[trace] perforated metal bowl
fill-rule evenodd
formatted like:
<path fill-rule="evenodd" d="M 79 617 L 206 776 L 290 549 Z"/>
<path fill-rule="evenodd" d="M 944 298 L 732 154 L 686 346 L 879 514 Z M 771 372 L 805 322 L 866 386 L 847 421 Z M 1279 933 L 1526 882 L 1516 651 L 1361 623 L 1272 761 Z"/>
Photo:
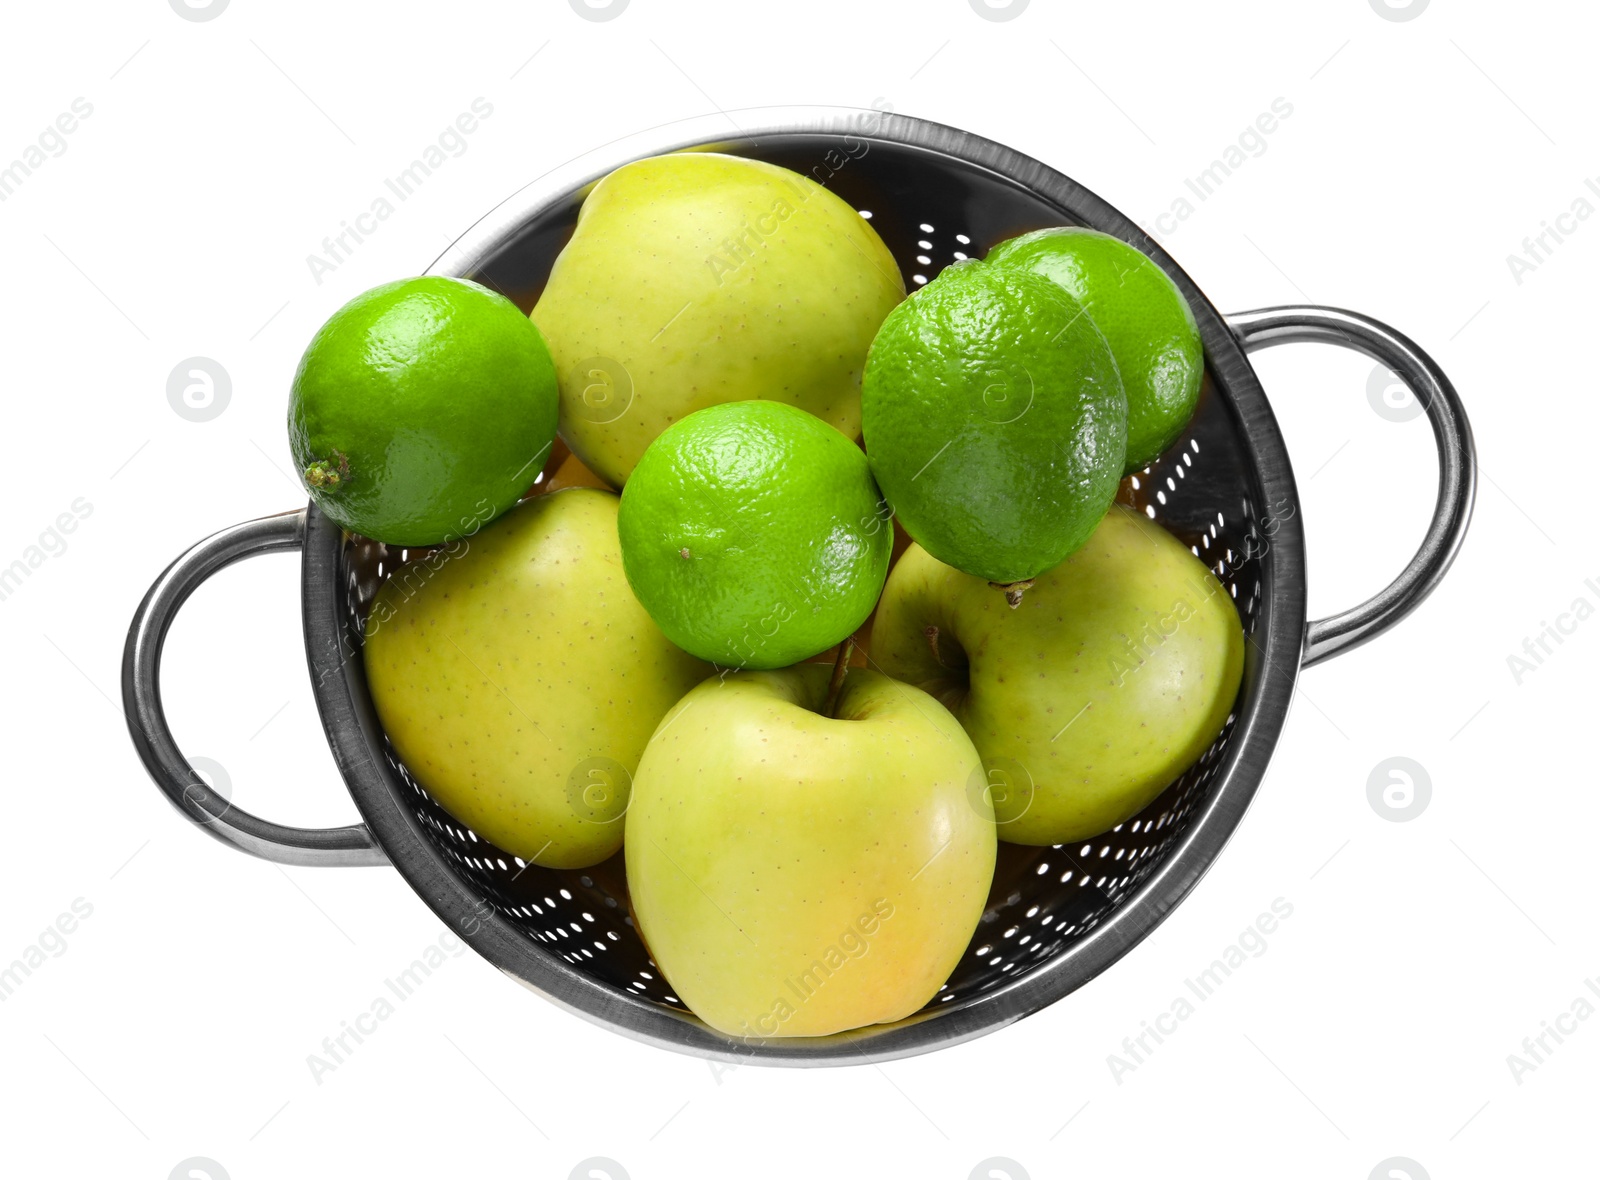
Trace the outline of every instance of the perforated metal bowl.
<path fill-rule="evenodd" d="M 394 865 L 423 900 L 485 958 L 531 989 L 606 1027 L 661 1046 L 731 1060 L 804 1065 L 880 1061 L 950 1045 L 999 1028 L 1067 995 L 1117 960 L 1171 912 L 1216 858 L 1258 787 L 1285 719 L 1299 670 L 1391 627 L 1423 599 L 1447 569 L 1467 528 L 1476 478 L 1470 430 L 1457 396 L 1439 367 L 1407 338 L 1367 317 L 1327 308 L 1287 306 L 1224 318 L 1160 247 L 1127 218 L 1059 172 L 992 141 L 900 115 L 834 108 L 780 108 L 679 123 L 619 142 L 534 182 L 494 210 L 453 245 L 430 271 L 476 279 L 531 307 L 593 181 L 629 160 L 681 148 L 707 148 L 764 159 L 812 176 L 868 214 L 914 288 L 952 261 L 1034 228 L 1076 222 L 1120 237 L 1144 251 L 1172 276 L 1195 310 L 1206 350 L 1207 382 L 1190 430 L 1156 464 L 1124 483 L 1121 498 L 1177 535 L 1215 570 L 1235 600 L 1248 637 L 1243 684 L 1233 717 L 1200 761 L 1141 814 L 1091 842 L 1043 849 L 1003 845 L 990 903 L 961 965 L 925 1010 L 903 1021 L 824 1038 L 754 1041 L 724 1036 L 701 1024 L 668 989 L 631 925 L 621 855 L 587 871 L 554 871 L 526 865 L 457 823 L 416 783 L 389 745 L 373 710 L 360 659 L 361 622 L 375 591 L 406 555 L 337 529 L 312 506 L 225 529 L 186 552 L 155 582 L 136 614 L 125 651 L 123 693 L 132 740 L 155 781 L 185 816 L 220 840 L 269 860 L 302 865 Z M 365 822 L 338 829 L 292 829 L 251 815 L 211 792 L 172 739 L 159 696 L 159 656 L 172 617 L 199 582 L 237 559 L 280 550 L 302 552 L 304 630 L 312 687 L 333 754 Z M 1275 342 L 1310 340 L 1351 347 L 1391 367 L 1427 409 L 1440 455 L 1436 511 L 1421 549 L 1393 585 L 1352 611 L 1308 624 L 1302 530 L 1294 479 L 1280 432 L 1245 353 Z"/>

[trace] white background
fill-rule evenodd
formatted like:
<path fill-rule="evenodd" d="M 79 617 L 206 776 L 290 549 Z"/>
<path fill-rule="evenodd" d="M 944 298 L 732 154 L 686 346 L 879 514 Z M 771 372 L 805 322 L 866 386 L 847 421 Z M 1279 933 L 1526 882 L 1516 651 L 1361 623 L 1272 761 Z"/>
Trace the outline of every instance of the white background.
<path fill-rule="evenodd" d="M 813 0 L 803 5 L 637 0 L 613 21 L 582 19 L 565 0 L 329 4 L 236 0 L 212 20 L 183 20 L 166 2 L 8 5 L 0 102 L 0 163 L 17 155 L 80 96 L 94 111 L 0 207 L 7 418 L 0 565 L 11 562 L 80 497 L 93 512 L 0 608 L 8 766 L 0 963 L 19 955 L 78 897 L 93 913 L 0 1007 L 0 1172 L 162 1178 L 193 1156 L 216 1178 L 479 1174 L 564 1178 L 581 1159 L 606 1156 L 632 1177 L 968 1176 L 981 1159 L 1005 1157 L 994 1174 L 1368 1178 L 1380 1161 L 1405 1156 L 1412 1179 L 1575 1173 L 1590 1150 L 1600 1019 L 1587 1022 L 1519 1082 L 1506 1060 L 1600 976 L 1590 835 L 1600 814 L 1591 759 L 1600 622 L 1587 621 L 1518 685 L 1506 658 L 1581 596 L 1600 606 L 1587 451 L 1595 430 L 1595 218 L 1517 282 L 1506 260 L 1599 177 L 1590 6 L 1434 3 L 1408 20 L 1383 19 L 1366 0 L 1126 5 L 1036 1 L 1013 20 L 982 20 L 965 0 Z M 1111 971 L 1047 1011 L 975 1043 L 889 1066 L 822 1071 L 727 1070 L 629 1042 L 549 1006 L 467 952 L 440 971 L 337 1071 L 314 1083 L 305 1059 L 444 930 L 392 870 L 284 870 L 226 849 L 183 822 L 145 778 L 124 732 L 116 687 L 123 632 L 145 586 L 176 553 L 215 528 L 303 502 L 288 471 L 283 412 L 292 367 L 315 326 L 355 292 L 426 267 L 448 242 L 516 187 L 579 153 L 667 120 L 766 104 L 875 102 L 1000 140 L 1064 170 L 1151 228 L 1199 172 L 1280 96 L 1294 114 L 1163 243 L 1223 311 L 1305 300 L 1365 310 L 1409 332 L 1453 374 L 1474 421 L 1483 475 L 1472 534 L 1442 589 L 1394 633 L 1309 672 L 1257 804 L 1209 876 L 1167 923 Z M 195 597 L 167 647 L 168 707 L 185 749 L 225 766 L 238 804 L 280 821 L 320 826 L 355 818 L 315 722 L 301 647 L 295 559 L 280 556 L 231 569 Z M 1349 607 L 1398 572 L 1426 527 L 1436 468 L 1426 420 L 1388 421 L 1368 403 L 1369 361 L 1299 346 L 1258 358 L 1301 481 L 1315 615 Z M 305 260 L 480 95 L 494 112 L 446 166 L 319 286 Z M 1136 1071 L 1114 1081 L 1106 1060 L 1279 896 L 1295 908 L 1268 944 Z M 167 375 L 190 356 L 213 357 L 232 378 L 231 403 L 213 421 L 192 423 L 168 406 Z M 1395 754 L 1426 767 L 1432 801 L 1412 822 L 1385 820 L 1368 801 L 1368 775 Z"/>

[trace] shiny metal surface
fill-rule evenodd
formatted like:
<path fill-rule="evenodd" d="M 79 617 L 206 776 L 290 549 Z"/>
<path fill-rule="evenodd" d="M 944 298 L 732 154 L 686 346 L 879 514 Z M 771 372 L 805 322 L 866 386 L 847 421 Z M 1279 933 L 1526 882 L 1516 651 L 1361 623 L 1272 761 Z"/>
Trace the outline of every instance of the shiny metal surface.
<path fill-rule="evenodd" d="M 1248 639 L 1244 682 L 1232 719 L 1200 761 L 1140 815 L 1090 843 L 1043 849 L 1004 845 L 988 907 L 961 966 L 924 1011 L 902 1022 L 814 1040 L 743 1040 L 708 1030 L 670 993 L 633 929 L 620 856 L 586 871 L 545 871 L 497 850 L 442 811 L 388 747 L 367 690 L 360 655 L 362 619 L 378 587 L 409 555 L 339 531 L 312 506 L 305 512 L 302 605 L 312 687 L 336 761 L 367 826 L 342 830 L 348 856 L 388 858 L 435 913 L 506 974 L 585 1018 L 644 1042 L 726 1060 L 805 1065 L 882 1061 L 943 1047 L 993 1031 L 1057 1000 L 1097 975 L 1153 930 L 1194 887 L 1236 827 L 1266 770 L 1303 664 L 1375 635 L 1416 605 L 1441 576 L 1465 526 L 1473 485 L 1470 434 L 1447 380 L 1413 344 L 1373 321 L 1324 308 L 1272 309 L 1226 321 L 1168 256 L 1132 222 L 1065 176 L 1006 147 L 944 126 L 875 111 L 782 107 L 693 120 L 622 140 L 544 176 L 503 203 L 447 250 L 431 271 L 474 277 L 530 308 L 593 180 L 630 159 L 689 146 L 748 154 L 806 172 L 868 213 L 914 287 L 960 256 L 980 256 L 999 240 L 1042 226 L 1077 222 L 1123 237 L 1171 274 L 1194 308 L 1207 354 L 1207 378 L 1191 429 L 1155 464 L 1125 481 L 1118 500 L 1169 528 L 1216 571 L 1238 606 Z M 1280 339 L 1326 339 L 1333 330 L 1392 365 L 1426 396 L 1449 471 L 1429 542 L 1399 581 L 1371 602 L 1306 630 L 1303 538 L 1292 471 L 1276 422 L 1244 351 Z M 136 747 L 169 796 L 196 780 L 165 732 L 154 679 L 165 622 L 204 573 L 252 550 L 230 530 L 188 554 L 152 590 L 131 634 L 124 684 Z M 306 858 L 305 833 L 274 847 L 272 826 L 252 818 L 215 834 L 262 856 Z M 251 523 L 275 536 L 273 547 L 289 547 L 287 527 Z M 210 809 L 184 807 L 196 823 L 216 820 Z"/>
<path fill-rule="evenodd" d="M 1465 536 L 1475 498 L 1476 460 L 1470 425 L 1455 389 L 1440 367 L 1411 340 L 1390 327 L 1359 313 L 1316 306 L 1283 306 L 1232 315 L 1227 321 L 1247 353 L 1282 343 L 1316 342 L 1354 349 L 1389 367 L 1404 383 L 1427 411 L 1439 454 L 1439 487 L 1432 521 L 1416 554 L 1393 583 L 1364 603 L 1338 615 L 1308 623 L 1303 668 L 1376 637 L 1406 616 L 1426 598 L 1449 568 Z"/>
<path fill-rule="evenodd" d="M 390 862 L 363 824 L 330 829 L 299 829 L 264 820 L 236 806 L 212 790 L 179 749 L 167 723 L 160 691 L 161 653 L 170 625 L 189 596 L 208 578 L 234 562 L 268 553 L 300 550 L 304 538 L 305 512 L 298 510 L 234 525 L 198 543 L 173 562 L 151 587 L 134 616 L 124 651 L 122 686 L 125 715 L 136 750 L 157 785 L 182 814 L 217 839 L 236 848 L 279 863 L 320 866 L 384 865 Z"/>

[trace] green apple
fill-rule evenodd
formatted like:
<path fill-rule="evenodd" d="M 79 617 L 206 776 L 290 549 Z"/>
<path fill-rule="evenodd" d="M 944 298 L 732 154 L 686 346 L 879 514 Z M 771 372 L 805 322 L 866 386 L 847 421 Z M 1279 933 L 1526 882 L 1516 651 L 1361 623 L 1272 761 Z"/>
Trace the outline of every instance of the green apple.
<path fill-rule="evenodd" d="M 418 780 L 452 816 L 508 853 L 550 868 L 581 868 L 611 856 L 621 844 L 631 776 L 654 726 L 677 700 L 712 669 L 669 643 L 635 598 L 623 573 L 616 527 L 618 497 L 609 491 L 573 488 L 532 498 L 477 533 L 401 566 L 380 589 L 367 620 L 364 659 L 374 705 L 393 746 Z"/>
<path fill-rule="evenodd" d="M 899 268 L 880 238 L 853 207 L 806 176 L 764 162 L 708 152 L 686 152 L 634 161 L 603 178 L 584 200 L 573 236 L 557 259 L 532 316 L 550 346 L 560 383 L 560 431 L 570 448 L 593 472 L 620 488 L 651 441 L 668 425 L 710 404 L 755 399 L 785 402 L 812 413 L 854 439 L 860 428 L 860 381 L 868 349 L 884 317 L 906 294 Z"/>
<path fill-rule="evenodd" d="M 986 903 L 996 856 L 995 827 L 977 752 L 953 716 L 928 694 L 862 668 L 849 671 L 831 717 L 824 712 L 831 669 L 809 664 L 773 672 L 743 672 L 703 682 L 663 719 L 641 759 L 627 816 L 626 867 L 636 922 L 657 964 L 678 996 L 706 1023 L 727 1034 L 755 1038 L 822 1035 L 910 1016 L 934 997 L 966 949 Z"/>
<path fill-rule="evenodd" d="M 961 721 L 980 753 L 991 782 L 999 838 L 1016 844 L 1047 845 L 1075 841 L 1107 830 L 1138 813 L 1200 756 L 1221 731 L 1234 704 L 1243 670 L 1243 633 L 1233 601 L 1209 570 L 1165 529 L 1117 505 L 1078 551 L 1036 580 L 1014 609 L 984 581 L 944 565 L 913 544 L 891 573 L 872 631 L 871 648 L 880 669 L 939 697 Z"/>

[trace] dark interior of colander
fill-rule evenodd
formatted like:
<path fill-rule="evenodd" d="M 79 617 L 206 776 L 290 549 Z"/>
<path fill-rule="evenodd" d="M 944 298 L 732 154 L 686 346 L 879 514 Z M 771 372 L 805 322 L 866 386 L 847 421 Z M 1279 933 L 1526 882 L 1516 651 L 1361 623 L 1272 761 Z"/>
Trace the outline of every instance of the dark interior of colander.
<path fill-rule="evenodd" d="M 988 906 L 966 955 L 929 1007 L 958 1007 L 1060 955 L 1115 912 L 1179 841 L 1208 798 L 1234 726 L 1232 716 L 1222 734 L 1195 766 L 1138 816 L 1090 842 L 1044 849 L 1003 844 Z M 982 256 L 991 246 L 1021 232 L 1080 219 L 988 171 L 921 148 L 838 136 L 763 136 L 759 145 L 720 143 L 717 149 L 755 156 L 814 177 L 862 211 L 891 249 L 912 291 L 957 259 Z M 683 1011 L 682 1006 L 650 960 L 629 916 L 622 854 L 587 870 L 556 871 L 530 865 L 490 844 L 445 813 L 388 749 L 391 766 L 406 787 L 406 801 L 448 865 L 536 945 L 605 985 Z M 1247 633 L 1255 631 L 1262 597 L 1260 554 L 1266 546 L 1254 522 L 1265 518 L 1251 498 L 1255 484 L 1236 418 L 1208 379 L 1190 431 L 1150 468 L 1125 480 L 1118 501 L 1166 526 L 1214 570 L 1235 600 Z M 473 276 L 529 310 L 576 219 L 577 198 L 532 222 Z M 414 555 L 357 538 L 346 542 L 344 584 L 351 650 L 358 644 L 364 613 L 379 584 Z M 1247 660 L 1245 693 L 1260 663 Z"/>

